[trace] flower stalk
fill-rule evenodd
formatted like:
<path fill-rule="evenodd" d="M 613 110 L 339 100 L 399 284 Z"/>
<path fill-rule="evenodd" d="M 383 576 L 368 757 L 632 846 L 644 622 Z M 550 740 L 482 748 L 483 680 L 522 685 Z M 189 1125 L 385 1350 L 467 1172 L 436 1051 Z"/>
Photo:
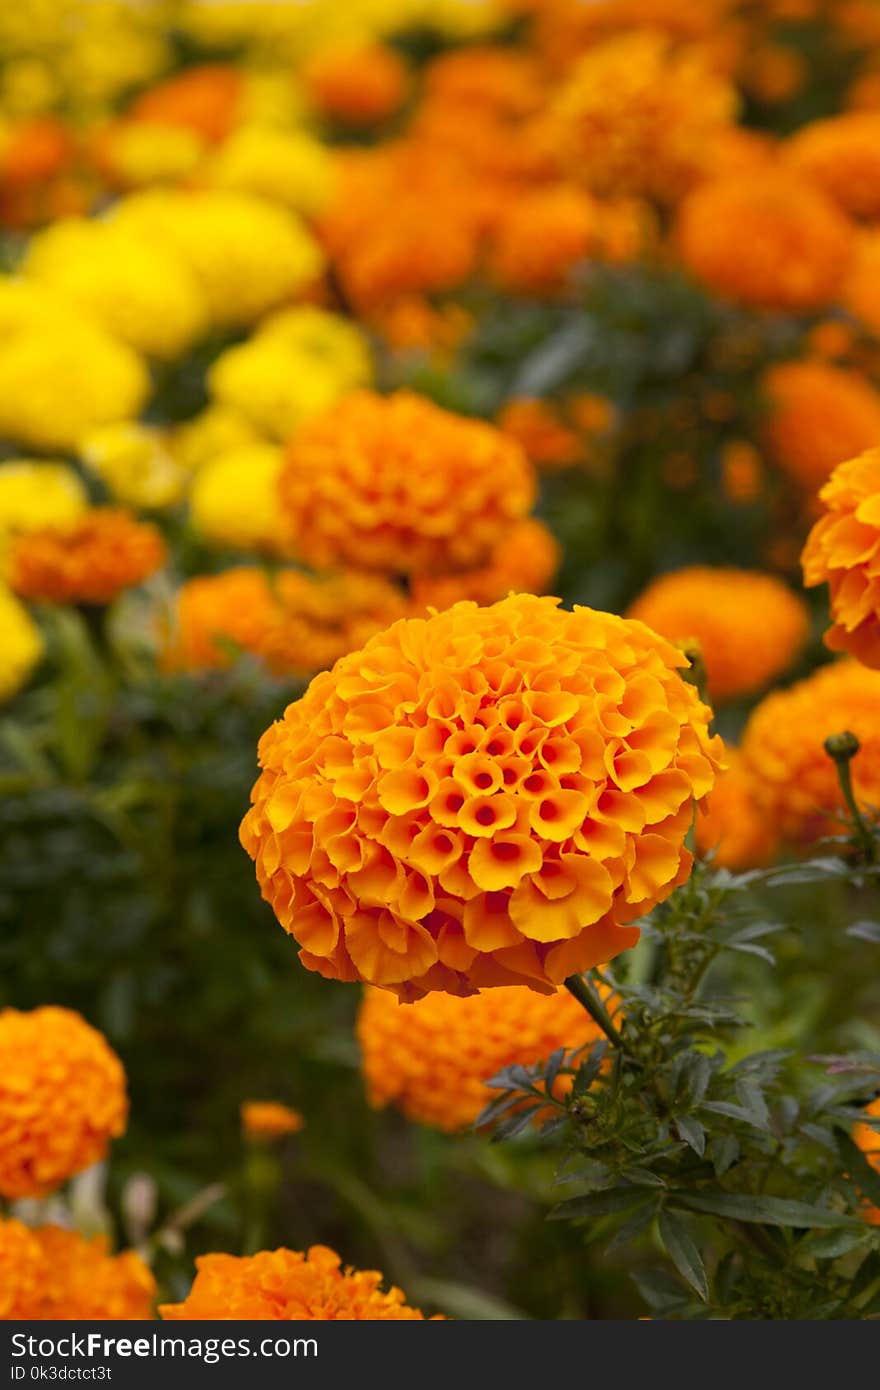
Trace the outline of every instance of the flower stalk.
<path fill-rule="evenodd" d="M 876 848 L 874 836 L 864 817 L 855 797 L 851 773 L 851 762 L 860 750 L 861 745 L 857 736 L 848 730 L 828 737 L 824 745 L 826 752 L 835 764 L 842 795 L 850 815 L 855 838 L 861 850 L 866 863 L 874 864 L 876 856 Z"/>
<path fill-rule="evenodd" d="M 565 986 L 591 1017 L 614 1046 L 624 1052 L 629 1050 L 624 1038 L 617 1028 L 599 996 L 584 975 L 571 975 L 564 982 Z"/>

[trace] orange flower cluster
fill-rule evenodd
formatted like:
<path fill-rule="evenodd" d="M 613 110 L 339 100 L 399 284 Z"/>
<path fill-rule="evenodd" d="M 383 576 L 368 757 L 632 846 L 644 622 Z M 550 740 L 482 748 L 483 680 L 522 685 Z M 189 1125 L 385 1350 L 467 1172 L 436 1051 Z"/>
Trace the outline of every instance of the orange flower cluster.
<path fill-rule="evenodd" d="M 708 734 L 710 712 L 679 674 L 683 655 L 641 624 L 584 608 L 563 611 L 555 600 L 519 594 L 484 609 L 465 602 L 432 617 L 400 621 L 316 679 L 260 741 L 261 773 L 241 828 L 241 843 L 255 861 L 258 880 L 282 925 L 299 942 L 302 964 L 328 977 L 378 984 L 411 1001 L 434 989 L 464 996 L 486 986 L 520 983 L 545 992 L 571 974 L 610 959 L 638 939 L 632 922 L 670 894 L 689 874 L 692 860 L 684 844 L 695 802 L 711 791 L 721 748 Z"/>
<path fill-rule="evenodd" d="M 490 261 L 490 272 L 502 288 L 529 293 L 551 293 L 563 287 L 573 267 L 588 256 L 597 238 L 599 216 L 597 206 L 589 195 L 574 185 L 558 184 L 528 192 L 507 205 L 496 226 Z"/>
<path fill-rule="evenodd" d="M 319 114 L 345 125 L 356 126 L 371 125 L 388 117 L 398 110 L 406 98 L 409 82 L 408 70 L 405 62 L 393 49 L 378 43 L 346 44 L 320 48 L 307 60 L 302 75 L 308 97 Z"/>
<path fill-rule="evenodd" d="M 645 195 L 663 203 L 673 203 L 711 167 L 714 137 L 734 121 L 738 101 L 732 85 L 707 63 L 704 52 L 696 47 L 676 47 L 659 33 L 643 29 L 612 38 L 588 50 L 576 66 L 551 110 L 563 163 L 595 192 L 609 194 L 631 193 Z"/>
<path fill-rule="evenodd" d="M 852 1139 L 865 1155 L 873 1168 L 880 1174 L 880 1131 L 865 1123 L 854 1125 Z M 880 1205 L 866 1207 L 866 1218 L 871 1224 L 880 1225 Z M 875 1118 L 880 1116 L 880 1095 L 866 1107 L 866 1115 Z"/>
<path fill-rule="evenodd" d="M 498 427 L 521 445 L 530 460 L 539 471 L 553 471 L 579 464 L 590 465 L 600 460 L 617 421 L 614 404 L 606 398 L 588 393 L 582 393 L 571 398 L 561 406 L 539 398 L 515 397 L 508 402 L 497 418 Z"/>
<path fill-rule="evenodd" d="M 853 732 L 861 742 L 861 750 L 851 763 L 853 786 L 859 803 L 868 806 L 880 806 L 880 727 L 876 716 L 880 705 L 880 673 L 866 669 L 854 661 L 846 660 L 821 668 L 791 688 L 769 694 L 755 709 L 746 726 L 741 747 L 761 816 L 778 827 L 782 841 L 794 845 L 807 845 L 840 829 L 843 804 L 834 764 L 823 748 L 826 737 L 845 731 Z"/>
<path fill-rule="evenodd" d="M 824 640 L 832 650 L 849 652 L 870 667 L 880 668 L 880 448 L 874 448 L 837 468 L 819 496 L 825 511 L 810 533 L 802 558 L 805 582 L 808 587 L 828 582 L 833 623 Z"/>
<path fill-rule="evenodd" d="M 76 1173 L 104 1158 L 110 1140 L 124 1133 L 127 1115 L 124 1072 L 121 1063 L 100 1034 L 75 1013 L 58 1007 L 43 1007 L 27 1013 L 8 1008 L 0 1012 L 0 1196 L 11 1199 L 44 1196 Z"/>
<path fill-rule="evenodd" d="M 0 1320 L 151 1320 L 156 1289 L 152 1273 L 136 1253 L 128 1251 L 115 1256 L 108 1253 L 106 1240 L 100 1236 L 89 1240 L 78 1233 L 53 1226 L 30 1229 L 17 1220 L 0 1220 Z"/>
<path fill-rule="evenodd" d="M 243 74 L 235 66 L 217 63 L 192 66 L 151 86 L 137 96 L 127 114 L 130 119 L 145 123 L 170 125 L 193 131 L 211 144 L 219 144 L 230 133 L 236 120 L 243 93 Z"/>
<path fill-rule="evenodd" d="M 305 1252 L 278 1249 L 240 1258 L 224 1254 L 208 1254 L 196 1260 L 197 1276 L 184 1303 L 159 1306 L 163 1320 L 423 1320 L 424 1314 L 406 1304 L 403 1292 L 394 1286 L 383 1292 L 380 1272 L 343 1269 L 340 1257 L 328 1247 L 314 1246 Z"/>
<path fill-rule="evenodd" d="M 778 364 L 767 373 L 764 384 L 769 406 L 763 429 L 765 444 L 775 463 L 807 492 L 814 493 L 825 483 L 837 465 L 873 447 L 880 439 L 880 394 L 860 372 L 818 361 L 795 361 Z"/>
<path fill-rule="evenodd" d="M 488 562 L 479 569 L 439 577 L 423 576 L 414 578 L 411 588 L 413 602 L 416 608 L 447 608 L 464 598 L 485 605 L 491 604 L 513 592 L 545 594 L 561 563 L 561 549 L 553 534 L 542 522 L 530 518 L 512 525 L 493 551 Z"/>
<path fill-rule="evenodd" d="M 106 605 L 123 590 L 141 583 L 165 563 L 166 547 L 161 532 L 152 524 L 138 521 L 125 510 L 109 508 L 92 508 L 68 527 L 53 527 L 25 534 L 15 539 L 9 551 L 9 584 L 20 596 L 34 600 L 92 605 Z"/>
<path fill-rule="evenodd" d="M 331 665 L 342 655 L 362 645 L 374 633 L 405 614 L 410 607 L 401 591 L 379 576 L 347 574 L 314 577 L 298 571 L 284 570 L 272 575 L 261 568 L 243 566 L 189 580 L 178 590 L 170 631 L 163 635 L 162 660 L 167 669 L 202 671 L 229 666 L 238 650 L 257 656 L 275 676 L 306 678 Z"/>
<path fill-rule="evenodd" d="M 861 232 L 857 239 L 853 258 L 848 276 L 843 288 L 841 304 L 876 337 L 880 335 L 880 234 L 875 229 Z"/>
<path fill-rule="evenodd" d="M 857 217 L 880 218 L 880 111 L 846 113 L 808 124 L 789 141 L 786 153 L 792 166 L 826 192 L 846 212 Z"/>
<path fill-rule="evenodd" d="M 529 513 L 536 493 L 532 469 L 519 447 L 489 424 L 457 416 L 408 391 L 385 397 L 364 390 L 353 394 L 323 415 L 305 424 L 290 444 L 279 482 L 280 500 L 296 554 L 319 568 L 341 565 L 393 574 L 422 574 L 469 569 L 483 564 L 510 525 Z"/>
<path fill-rule="evenodd" d="M 717 866 L 736 872 L 764 866 L 773 860 L 778 849 L 778 836 L 774 825 L 761 814 L 756 804 L 752 779 L 738 749 L 728 748 L 726 752 L 727 768 L 722 772 L 695 823 L 695 840 L 698 853 L 703 856 L 712 852 Z"/>
<path fill-rule="evenodd" d="M 386 989 L 367 989 L 356 1022 L 369 1103 L 379 1109 L 392 1103 L 413 1120 L 449 1133 L 469 1127 L 494 1096 L 484 1083 L 508 1064 L 530 1065 L 547 1059 L 556 1048 L 576 1049 L 599 1038 L 598 1028 L 567 990 L 545 996 L 512 985 L 461 998 L 436 993 L 409 1005 L 401 1005 Z"/>
<path fill-rule="evenodd" d="M 752 307 L 798 312 L 822 307 L 832 302 L 842 289 L 853 252 L 854 234 L 851 224 L 821 190 L 805 180 L 771 166 L 707 182 L 689 194 L 681 206 L 677 228 L 677 242 L 683 266 L 717 293 Z"/>
<path fill-rule="evenodd" d="M 808 611 L 802 599 L 794 595 L 781 580 L 763 573 L 735 569 L 697 566 L 674 571 L 655 580 L 628 610 L 628 616 L 639 619 L 672 641 L 697 640 L 706 666 L 710 696 L 719 701 L 757 692 L 796 662 L 804 647 L 809 629 Z"/>
<path fill-rule="evenodd" d="M 241 1120 L 243 1132 L 248 1138 L 262 1140 L 273 1140 L 297 1133 L 304 1127 L 304 1120 L 299 1112 L 280 1102 L 251 1100 L 241 1104 Z"/>

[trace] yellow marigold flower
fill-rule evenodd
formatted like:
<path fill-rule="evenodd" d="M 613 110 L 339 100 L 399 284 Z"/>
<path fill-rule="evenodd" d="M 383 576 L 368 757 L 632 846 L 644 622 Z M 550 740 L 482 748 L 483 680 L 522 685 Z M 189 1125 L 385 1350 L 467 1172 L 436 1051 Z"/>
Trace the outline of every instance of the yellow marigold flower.
<path fill-rule="evenodd" d="M 852 1139 L 862 1151 L 873 1168 L 880 1174 L 880 1131 L 865 1123 L 858 1123 L 853 1128 Z M 880 1225 L 880 1206 L 867 1206 L 865 1212 L 866 1218 L 871 1224 Z M 865 1108 L 865 1113 L 872 1117 L 880 1117 L 880 1095 Z"/>
<path fill-rule="evenodd" d="M 212 186 L 250 193 L 283 204 L 296 212 L 309 216 L 321 212 L 333 192 L 335 180 L 335 162 L 330 150 L 318 140 L 304 131 L 275 129 L 262 125 L 249 125 L 234 131 L 209 162 L 202 175 Z"/>
<path fill-rule="evenodd" d="M 685 657 L 642 624 L 583 608 L 568 613 L 553 599 L 518 594 L 485 609 L 466 602 L 429 618 L 401 620 L 318 677 L 260 741 L 261 774 L 241 828 L 242 844 L 254 860 L 263 894 L 299 945 L 302 964 L 330 978 L 365 980 L 412 1000 L 434 989 L 465 995 L 487 986 L 520 983 L 545 992 L 573 973 L 610 959 L 638 939 L 630 923 L 667 896 L 691 869 L 685 842 L 694 804 L 712 788 L 720 743 L 708 737 L 709 710 L 677 672 Z"/>
<path fill-rule="evenodd" d="M 514 985 L 480 992 L 464 999 L 438 993 L 404 1006 L 385 989 L 367 988 L 358 1014 L 357 1033 L 369 1103 L 379 1109 L 392 1103 L 412 1120 L 450 1133 L 470 1126 L 494 1096 L 484 1083 L 508 1064 L 530 1065 L 545 1060 L 558 1048 L 574 1049 L 600 1038 L 598 1027 L 565 989 L 545 996 Z"/>
<path fill-rule="evenodd" d="M 104 1237 L 89 1239 L 76 1232 L 49 1225 L 32 1229 L 13 1219 L 0 1220 L 0 1320 L 151 1320 L 157 1287 L 149 1269 L 135 1252 L 128 1251 L 114 1256 L 109 1254 Z"/>
<path fill-rule="evenodd" d="M 734 122 L 737 106 L 735 90 L 727 80 L 709 66 L 703 53 L 696 47 L 675 47 L 656 31 L 636 31 L 609 39 L 589 49 L 577 63 L 554 106 L 562 158 L 572 173 L 596 192 L 645 194 L 664 203 L 676 201 L 708 168 L 715 134 Z"/>
<path fill-rule="evenodd" d="M 124 228 L 147 236 L 155 245 L 169 248 L 187 265 L 201 288 L 213 323 L 226 326 L 247 325 L 304 288 L 322 269 L 322 256 L 316 244 L 294 213 L 247 193 L 223 190 L 171 191 L 156 189 L 132 195 L 115 206 L 113 220 Z"/>
<path fill-rule="evenodd" d="M 203 295 L 191 271 L 169 249 L 112 222 L 69 217 L 54 223 L 32 238 L 22 267 L 25 273 L 67 297 L 102 324 L 109 332 L 141 353 L 161 359 L 172 359 L 183 355 L 207 329 L 207 311 Z"/>
<path fill-rule="evenodd" d="M 509 201 L 502 208 L 495 228 L 490 264 L 493 276 L 502 287 L 525 293 L 545 293 L 561 289 L 576 263 L 585 259 L 592 248 L 597 220 L 597 211 L 592 198 L 576 186 L 560 185 L 528 192 Z"/>
<path fill-rule="evenodd" d="M 166 556 L 165 542 L 156 526 L 138 521 L 122 509 L 93 508 L 72 525 L 50 527 L 21 536 L 10 545 L 9 556 L 9 585 L 23 597 L 42 601 L 94 605 L 108 604 L 120 591 L 141 583 L 164 564 Z"/>
<path fill-rule="evenodd" d="M 806 604 L 775 576 L 757 572 L 723 567 L 692 566 L 663 575 L 653 581 L 628 610 L 628 617 L 637 618 L 673 642 L 696 640 L 706 666 L 710 698 L 721 701 L 757 692 L 795 663 L 803 650 L 810 629 Z"/>
<path fill-rule="evenodd" d="M 827 305 L 840 294 L 853 252 L 854 234 L 852 226 L 822 190 L 784 169 L 770 167 L 706 182 L 689 194 L 680 210 L 677 232 L 678 248 L 685 268 L 718 293 L 752 307 L 802 312 Z"/>
<path fill-rule="evenodd" d="M 819 495 L 825 510 L 809 535 L 802 559 L 806 586 L 829 583 L 832 625 L 825 637 L 826 646 L 836 651 L 847 651 L 868 666 L 880 669 L 880 448 L 875 448 L 838 467 Z"/>
<path fill-rule="evenodd" d="M 343 565 L 395 574 L 422 574 L 476 567 L 484 562 L 509 525 L 529 513 L 536 491 L 530 464 L 517 445 L 488 424 L 456 416 L 408 391 L 385 398 L 365 391 L 351 395 L 326 414 L 306 424 L 290 444 L 280 481 L 281 504 L 298 554 L 317 567 Z"/>
<path fill-rule="evenodd" d="M 839 831 L 844 808 L 834 763 L 824 750 L 824 740 L 831 735 L 849 730 L 861 741 L 861 752 L 850 763 L 855 794 L 861 805 L 880 805 L 880 727 L 876 718 L 880 702 L 880 673 L 869 670 L 852 660 L 844 660 L 820 669 L 790 688 L 768 694 L 751 714 L 740 747 L 753 782 L 755 801 L 764 818 L 777 826 L 783 840 L 794 845 L 806 844 Z"/>
<path fill-rule="evenodd" d="M 345 574 L 315 577 L 291 569 L 269 576 L 260 568 L 236 567 L 217 575 L 199 576 L 184 583 L 176 597 L 173 619 L 163 641 L 163 662 L 169 668 L 196 671 L 229 666 L 237 649 L 259 658 L 274 675 L 305 679 L 330 666 L 340 657 L 362 645 L 373 634 L 407 613 L 409 606 L 402 592 L 379 576 Z"/>
<path fill-rule="evenodd" d="M 345 125 L 358 126 L 374 124 L 393 114 L 405 101 L 409 84 L 409 70 L 402 57 L 392 49 L 382 44 L 349 42 L 322 46 L 307 60 L 302 73 L 306 91 L 314 107 L 321 115 Z"/>
<path fill-rule="evenodd" d="M 124 1070 L 102 1035 L 77 1014 L 64 1008 L 44 1007 L 29 1012 L 7 1009 L 0 1011 L 0 1196 L 9 1199 L 43 1196 L 105 1156 L 109 1141 L 124 1133 L 127 1115 Z"/>
<path fill-rule="evenodd" d="M 244 1134 L 248 1138 L 262 1140 L 274 1140 L 299 1132 L 304 1126 L 303 1117 L 298 1111 L 280 1102 L 251 1100 L 241 1103 L 241 1121 Z"/>
<path fill-rule="evenodd" d="M 819 361 L 784 362 L 770 369 L 763 382 L 770 407 L 763 423 L 765 445 L 776 464 L 806 491 L 814 493 L 825 483 L 837 465 L 873 447 L 880 439 L 880 394 L 860 372 Z"/>
<path fill-rule="evenodd" d="M 463 599 L 473 600 L 481 604 L 491 604 L 513 592 L 542 594 L 547 592 L 561 563 L 561 549 L 552 532 L 540 521 L 529 518 L 512 525 L 493 551 L 487 563 L 481 568 L 448 575 L 414 577 L 411 587 L 412 597 L 417 607 L 446 608 Z"/>
<path fill-rule="evenodd" d="M 848 213 L 858 217 L 875 218 L 880 216 L 880 112 L 863 111 L 839 114 L 829 118 L 812 122 L 800 129 L 787 145 L 786 156 L 793 167 L 817 184 Z"/>
<path fill-rule="evenodd" d="M 378 1272 L 343 1268 L 341 1258 L 326 1246 L 313 1246 L 306 1252 L 279 1249 L 245 1257 L 211 1253 L 196 1260 L 197 1275 L 184 1303 L 159 1306 L 160 1317 L 167 1320 L 423 1320 L 423 1313 L 407 1305 L 402 1291 L 394 1286 L 382 1292 L 383 1276 Z"/>
<path fill-rule="evenodd" d="M 200 468 L 193 481 L 190 493 L 190 523 L 204 539 L 217 546 L 235 549 L 280 552 L 284 549 L 284 533 L 280 522 L 278 504 L 278 483 L 284 459 L 281 448 L 268 443 L 254 443 L 224 452 Z"/>
<path fill-rule="evenodd" d="M 0 650 L 3 654 L 0 663 L 0 701 L 8 699 L 17 693 L 24 685 L 43 655 L 44 647 L 39 630 L 27 611 L 5 585 L 0 582 Z"/>
<path fill-rule="evenodd" d="M 104 427 L 89 434 L 81 443 L 79 453 L 86 468 L 101 480 L 116 500 L 129 506 L 151 510 L 173 506 L 184 495 L 188 479 L 188 472 L 170 451 L 166 430 L 138 422 L 126 422 Z"/>
<path fill-rule="evenodd" d="M 144 188 L 154 185 L 176 185 L 190 178 L 204 158 L 207 146 L 205 139 L 195 130 L 158 121 L 119 121 L 102 132 L 98 138 L 98 161 L 110 180 L 116 187 L 127 190 Z"/>
<path fill-rule="evenodd" d="M 271 316 L 248 342 L 228 349 L 218 357 L 207 376 L 212 395 L 221 404 L 245 417 L 258 429 L 278 441 L 287 441 L 306 420 L 334 405 L 342 396 L 372 381 L 372 366 L 368 342 L 361 330 L 341 316 L 310 306 L 302 306 Z"/>
<path fill-rule="evenodd" d="M 191 419 L 172 428 L 168 434 L 168 447 L 179 466 L 188 474 L 196 473 L 204 465 L 219 455 L 244 446 L 266 442 L 257 429 L 239 412 L 220 405 L 210 405 Z"/>
<path fill-rule="evenodd" d="M 65 464 L 17 459 L 0 465 L 0 544 L 12 534 L 38 530 L 46 526 L 71 524 L 77 520 L 87 508 L 87 494 L 75 471 Z"/>
<path fill-rule="evenodd" d="M 752 778 L 738 749 L 726 748 L 727 768 L 721 773 L 694 824 L 697 853 L 704 856 L 712 851 L 715 865 L 737 872 L 767 865 L 776 855 L 780 843 L 774 824 L 761 814 L 755 800 Z"/>

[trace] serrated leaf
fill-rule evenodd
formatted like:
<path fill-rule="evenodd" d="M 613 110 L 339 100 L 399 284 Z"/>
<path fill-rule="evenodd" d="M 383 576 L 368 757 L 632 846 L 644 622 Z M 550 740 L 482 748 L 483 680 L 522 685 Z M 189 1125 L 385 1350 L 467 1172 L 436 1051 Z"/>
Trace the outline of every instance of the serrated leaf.
<path fill-rule="evenodd" d="M 666 1270 L 655 1269 L 635 1272 L 632 1275 L 633 1280 L 649 1307 L 658 1312 L 677 1310 L 687 1305 L 690 1301 L 680 1285 Z"/>
<path fill-rule="evenodd" d="M 820 1235 L 812 1234 L 804 1238 L 797 1247 L 798 1253 L 820 1259 L 834 1259 L 849 1253 L 870 1238 L 870 1234 L 863 1230 L 845 1230 L 825 1232 Z"/>
<path fill-rule="evenodd" d="M 710 1145 L 710 1156 L 716 1175 L 720 1178 L 730 1169 L 740 1156 L 740 1145 L 735 1136 L 731 1135 L 714 1136 Z"/>
<path fill-rule="evenodd" d="M 605 1254 L 609 1255 L 614 1251 L 627 1245 L 639 1235 L 650 1225 L 654 1218 L 657 1210 L 657 1204 L 655 1200 L 649 1200 L 636 1210 L 635 1214 L 619 1228 L 605 1250 Z"/>
<path fill-rule="evenodd" d="M 549 1212 L 549 1220 L 580 1220 L 603 1216 L 627 1210 L 643 1199 L 643 1190 L 631 1187 L 617 1187 L 606 1191 L 595 1192 L 574 1198 L 560 1204 Z"/>
<path fill-rule="evenodd" d="M 571 1093 L 573 1097 L 580 1097 L 588 1091 L 598 1076 L 603 1062 L 608 1050 L 608 1043 L 601 1038 L 591 1047 L 589 1055 L 576 1074 Z"/>
<path fill-rule="evenodd" d="M 708 1301 L 708 1282 L 702 1258 L 698 1249 L 684 1223 L 669 1211 L 665 1209 L 660 1212 L 658 1219 L 658 1230 L 667 1252 L 681 1275 L 703 1301 Z"/>
<path fill-rule="evenodd" d="M 552 1093 L 554 1087 L 565 1058 L 566 1053 L 565 1048 L 559 1048 L 554 1051 L 547 1060 L 545 1071 L 545 1083 L 548 1093 Z"/>
<path fill-rule="evenodd" d="M 700 1157 L 704 1156 L 706 1148 L 706 1131 L 702 1124 L 692 1116 L 680 1116 L 673 1119 L 674 1127 L 680 1138 Z"/>
<path fill-rule="evenodd" d="M 731 1102 L 713 1101 L 704 1101 L 700 1108 L 749 1125 L 765 1133 L 769 1133 L 769 1123 L 762 1120 L 760 1116 L 740 1105 Z"/>
<path fill-rule="evenodd" d="M 831 1229 L 853 1226 L 853 1217 L 795 1200 L 757 1195 L 752 1196 L 719 1192 L 711 1194 L 676 1192 L 674 1200 L 676 1205 L 695 1211 L 728 1219 L 757 1224 L 768 1224 L 782 1227 Z"/>

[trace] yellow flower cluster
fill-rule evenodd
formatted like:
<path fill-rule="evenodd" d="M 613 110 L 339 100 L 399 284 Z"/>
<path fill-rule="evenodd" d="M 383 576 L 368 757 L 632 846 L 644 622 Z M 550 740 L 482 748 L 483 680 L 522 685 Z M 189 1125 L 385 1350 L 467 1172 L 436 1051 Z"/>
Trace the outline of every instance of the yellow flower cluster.
<path fill-rule="evenodd" d="M 642 624 L 585 609 L 560 610 L 557 600 L 518 595 L 484 609 L 465 602 L 430 618 L 400 621 L 316 679 L 260 741 L 261 773 L 241 829 L 242 844 L 256 862 L 258 880 L 282 925 L 299 943 L 302 963 L 330 978 L 366 980 L 413 1000 L 434 989 L 465 995 L 485 986 L 520 983 L 545 992 L 571 974 L 612 958 L 638 938 L 631 924 L 687 878 L 691 862 L 685 843 L 695 804 L 712 789 L 721 746 L 707 734 L 710 712 L 678 673 L 686 658 Z"/>
<path fill-rule="evenodd" d="M 165 509 L 180 501 L 186 490 L 189 472 L 173 454 L 168 431 L 140 422 L 125 422 L 92 431 L 81 443 L 79 453 L 85 468 L 100 480 L 116 500 L 128 506 L 150 510 Z"/>
<path fill-rule="evenodd" d="M 403 1292 L 394 1286 L 382 1291 L 383 1276 L 377 1272 L 343 1268 L 341 1258 L 328 1247 L 314 1246 L 305 1252 L 278 1249 L 240 1258 L 224 1254 L 208 1254 L 196 1260 L 197 1274 L 191 1290 L 184 1303 L 159 1306 L 163 1320 L 423 1320 L 422 1312 L 406 1304 Z"/>
<path fill-rule="evenodd" d="M 403 1006 L 387 990 L 368 988 L 358 1013 L 357 1032 L 368 1099 L 377 1108 L 393 1104 L 412 1120 L 448 1132 L 464 1129 L 474 1122 L 493 1096 L 484 1083 L 513 1062 L 527 1066 L 547 1059 L 557 1048 L 576 1049 L 602 1036 L 580 1004 L 565 990 L 543 995 L 511 985 L 460 998 L 438 993 Z"/>
<path fill-rule="evenodd" d="M 833 624 L 824 639 L 832 650 L 847 651 L 869 666 L 880 669 L 880 448 L 874 448 L 837 468 L 819 495 L 825 511 L 811 532 L 803 554 L 804 579 L 808 587 L 828 582 Z"/>
<path fill-rule="evenodd" d="M 199 469 L 191 485 L 189 497 L 189 520 L 196 533 L 214 546 L 238 550 L 252 550 L 280 554 L 285 551 L 285 535 L 278 508 L 278 483 L 284 460 L 281 448 L 271 443 L 256 442 L 221 452 Z"/>
<path fill-rule="evenodd" d="M 360 391 L 302 428 L 290 445 L 280 481 L 280 498 L 294 547 L 303 559 L 319 567 L 341 565 L 412 575 L 469 569 L 484 563 L 509 526 L 527 514 L 535 497 L 533 470 L 518 445 L 488 424 L 454 415 L 413 394 L 401 392 L 386 398 Z"/>
<path fill-rule="evenodd" d="M 0 1320 L 151 1320 L 157 1288 L 151 1272 L 140 1257 L 131 1251 L 112 1256 L 103 1237 L 88 1239 L 77 1233 L 53 1225 L 30 1229 L 16 1219 L 0 1220 Z"/>
<path fill-rule="evenodd" d="M 27 611 L 5 585 L 0 582 L 0 651 L 2 655 L 0 662 L 0 701 L 7 700 L 21 689 L 42 657 L 44 648 L 39 630 Z"/>
<path fill-rule="evenodd" d="M 208 373 L 209 386 L 215 401 L 249 421 L 258 430 L 280 443 L 289 440 L 304 422 L 334 405 L 344 394 L 371 383 L 372 367 L 368 343 L 362 331 L 341 316 L 310 306 L 300 306 L 268 317 L 248 341 L 221 354 Z"/>
<path fill-rule="evenodd" d="M 326 146 L 305 131 L 276 129 L 260 124 L 254 124 L 236 129 L 203 169 L 203 177 L 210 186 L 253 194 L 284 206 L 305 216 L 314 216 L 323 210 L 334 192 L 335 170 L 333 158 Z"/>
<path fill-rule="evenodd" d="M 697 641 L 706 667 L 710 698 L 721 701 L 757 692 L 799 660 L 809 632 L 808 611 L 802 598 L 793 594 L 783 582 L 772 575 L 729 568 L 696 566 L 674 571 L 653 581 L 628 610 L 628 616 L 642 621 L 673 642 Z"/>
<path fill-rule="evenodd" d="M 73 470 L 64 464 L 18 459 L 0 465 L 0 549 L 14 535 L 42 529 L 49 526 L 63 526 L 75 523 L 87 509 L 87 497 L 81 481 Z"/>
<path fill-rule="evenodd" d="M 58 1007 L 42 1007 L 27 1013 L 8 1008 L 0 1012 L 0 1196 L 11 1199 L 46 1195 L 77 1172 L 104 1158 L 109 1141 L 124 1132 L 127 1110 L 123 1067 L 102 1036 L 77 1014 Z"/>

